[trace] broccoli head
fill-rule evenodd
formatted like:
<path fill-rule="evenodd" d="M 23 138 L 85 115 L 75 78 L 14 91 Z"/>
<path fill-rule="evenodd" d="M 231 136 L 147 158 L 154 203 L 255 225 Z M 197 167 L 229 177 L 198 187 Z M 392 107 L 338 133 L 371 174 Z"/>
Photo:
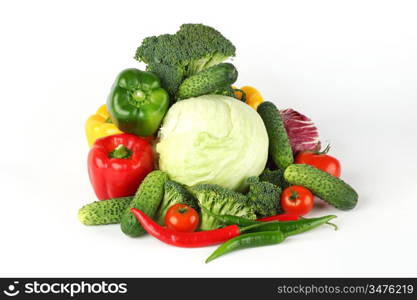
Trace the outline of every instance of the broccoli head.
<path fill-rule="evenodd" d="M 260 181 L 265 181 L 273 184 L 281 188 L 282 190 L 289 186 L 289 185 L 286 181 L 283 176 L 283 172 L 281 169 L 271 170 L 267 168 L 266 168 L 259 177 Z"/>
<path fill-rule="evenodd" d="M 249 185 L 249 190 L 246 196 L 249 204 L 252 205 L 255 212 L 259 217 L 266 217 L 276 215 L 280 210 L 280 206 L 279 204 L 280 200 L 281 188 L 269 182 L 264 181 L 260 181 L 259 177 L 250 177 L 246 180 Z"/>
<path fill-rule="evenodd" d="M 183 24 L 175 34 L 166 34 L 145 38 L 136 52 L 135 59 L 143 62 L 147 64 L 147 70 L 151 71 L 160 77 L 163 85 L 171 94 L 175 94 L 181 81 L 187 77 L 195 74 L 204 69 L 222 62 L 228 58 L 235 55 L 235 46 L 219 32 L 213 28 L 202 24 Z"/>
<path fill-rule="evenodd" d="M 163 225 L 164 224 L 164 220 L 166 213 L 171 206 L 178 203 L 185 204 L 193 208 L 198 211 L 199 207 L 196 201 L 193 197 L 187 190 L 184 186 L 174 181 L 168 180 L 164 186 L 164 197 L 156 214 L 155 218 L 157 222 Z"/>
<path fill-rule="evenodd" d="M 197 199 L 201 208 L 201 219 L 200 230 L 209 230 L 219 228 L 222 224 L 214 217 L 210 213 L 221 215 L 232 215 L 254 220 L 256 216 L 252 208 L 248 203 L 247 198 L 241 194 L 214 184 L 199 184 L 191 187 L 189 190 L 193 196 Z"/>
<path fill-rule="evenodd" d="M 146 70 L 155 74 L 159 77 L 161 81 L 161 85 L 173 96 L 184 79 L 184 70 L 180 67 L 163 64 L 157 63 L 148 64 Z"/>

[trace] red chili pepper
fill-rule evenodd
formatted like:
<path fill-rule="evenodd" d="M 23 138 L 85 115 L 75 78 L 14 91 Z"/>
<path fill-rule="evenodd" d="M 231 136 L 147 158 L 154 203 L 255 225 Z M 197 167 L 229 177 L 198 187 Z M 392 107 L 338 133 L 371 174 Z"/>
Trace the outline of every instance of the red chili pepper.
<path fill-rule="evenodd" d="M 191 248 L 192 247 L 202 247 L 222 243 L 230 239 L 240 235 L 241 231 L 237 225 L 232 225 L 213 230 L 196 232 L 176 232 L 161 226 L 155 222 L 140 210 L 131 207 L 131 211 L 141 224 L 144 229 L 151 235 L 163 242 L 174 246 Z"/>
<path fill-rule="evenodd" d="M 259 219 L 257 221 L 265 222 L 274 221 L 295 221 L 299 220 L 299 216 L 286 214 L 280 214 L 276 215 Z"/>
<path fill-rule="evenodd" d="M 134 195 L 138 187 L 146 175 L 153 170 L 153 153 L 151 145 L 144 139 L 132 134 L 118 134 L 101 138 L 96 140 L 88 155 L 88 168 L 90 180 L 97 196 L 100 200 L 130 196 Z"/>

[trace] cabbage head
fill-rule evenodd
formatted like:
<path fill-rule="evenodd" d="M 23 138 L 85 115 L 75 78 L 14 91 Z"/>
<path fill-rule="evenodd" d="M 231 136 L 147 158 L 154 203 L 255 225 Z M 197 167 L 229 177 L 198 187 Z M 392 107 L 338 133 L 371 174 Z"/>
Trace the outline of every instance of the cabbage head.
<path fill-rule="evenodd" d="M 268 154 L 268 138 L 264 123 L 256 111 L 244 103 L 234 98 L 218 95 L 205 95 L 198 97 L 179 101 L 172 106 L 165 117 L 159 135 L 159 140 L 156 146 L 156 151 L 159 156 L 159 168 L 169 174 L 170 179 L 189 186 L 205 183 L 216 184 L 237 191 L 243 191 L 246 187 L 246 181 L 248 177 L 260 175 L 265 167 Z"/>

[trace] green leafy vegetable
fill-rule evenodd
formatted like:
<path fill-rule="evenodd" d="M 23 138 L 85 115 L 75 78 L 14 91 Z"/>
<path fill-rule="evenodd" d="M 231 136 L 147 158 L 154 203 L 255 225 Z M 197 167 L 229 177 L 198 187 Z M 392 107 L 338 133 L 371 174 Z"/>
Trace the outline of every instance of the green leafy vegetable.
<path fill-rule="evenodd" d="M 261 117 L 249 106 L 244 103 L 233 98 L 219 95 L 205 95 L 199 97 L 178 101 L 171 107 L 165 117 L 159 133 L 159 140 L 156 146 L 156 151 L 159 156 L 159 168 L 169 174 L 171 180 L 190 186 L 198 184 L 217 184 L 223 187 L 237 191 L 246 191 L 247 187 L 246 178 L 253 176 L 259 176 L 265 168 L 268 155 L 268 136 Z"/>

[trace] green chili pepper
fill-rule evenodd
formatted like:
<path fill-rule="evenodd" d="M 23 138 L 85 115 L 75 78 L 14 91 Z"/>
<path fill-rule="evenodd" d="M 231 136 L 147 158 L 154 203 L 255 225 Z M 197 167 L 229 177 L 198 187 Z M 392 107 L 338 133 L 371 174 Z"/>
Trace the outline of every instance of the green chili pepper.
<path fill-rule="evenodd" d="M 237 225 L 241 227 L 245 227 L 249 226 L 251 227 L 245 229 L 250 232 L 269 231 L 280 230 L 287 236 L 288 236 L 304 232 L 315 228 L 321 225 L 326 223 L 333 226 L 337 229 L 337 226 L 331 223 L 327 223 L 331 220 L 337 217 L 334 215 L 329 215 L 317 218 L 302 218 L 296 221 L 274 221 L 262 222 L 248 219 L 241 217 L 230 215 L 220 215 L 214 214 L 204 209 L 208 213 L 225 225 Z M 250 226 L 255 224 L 257 226 Z"/>
<path fill-rule="evenodd" d="M 328 222 L 337 217 L 334 215 L 328 215 L 323 217 L 315 218 L 303 218 L 297 221 L 275 222 L 277 221 L 270 222 L 266 222 L 249 230 L 253 232 L 266 231 L 271 231 L 280 230 L 286 237 L 297 234 L 305 232 L 313 229 L 323 224 L 328 224 L 334 226 L 337 230 L 337 226 Z"/>
<path fill-rule="evenodd" d="M 164 116 L 168 109 L 169 103 L 169 95 L 161 86 L 159 78 L 151 72 L 146 72 L 131 68 L 122 71 L 117 77 L 114 83 L 107 101 L 107 108 L 115 125 L 122 131 L 126 133 L 130 133 L 145 137 L 153 135 L 157 131 Z"/>
<path fill-rule="evenodd" d="M 206 261 L 206 263 L 222 255 L 236 250 L 267 245 L 277 244 L 283 241 L 286 237 L 311 230 L 323 224 L 328 224 L 333 226 L 337 229 L 336 225 L 328 222 L 337 217 L 334 215 L 328 215 L 318 218 L 303 218 L 297 221 L 286 221 L 284 222 L 274 221 L 262 223 L 258 222 L 254 224 L 241 228 L 241 232 L 250 232 L 234 238 L 226 242 L 214 251 Z"/>
<path fill-rule="evenodd" d="M 281 243 L 285 238 L 284 234 L 279 231 L 266 231 L 262 232 L 250 233 L 244 234 L 229 240 L 216 249 L 207 259 L 206 262 L 207 263 L 223 255 L 236 250 L 254 247 L 270 245 Z"/>

